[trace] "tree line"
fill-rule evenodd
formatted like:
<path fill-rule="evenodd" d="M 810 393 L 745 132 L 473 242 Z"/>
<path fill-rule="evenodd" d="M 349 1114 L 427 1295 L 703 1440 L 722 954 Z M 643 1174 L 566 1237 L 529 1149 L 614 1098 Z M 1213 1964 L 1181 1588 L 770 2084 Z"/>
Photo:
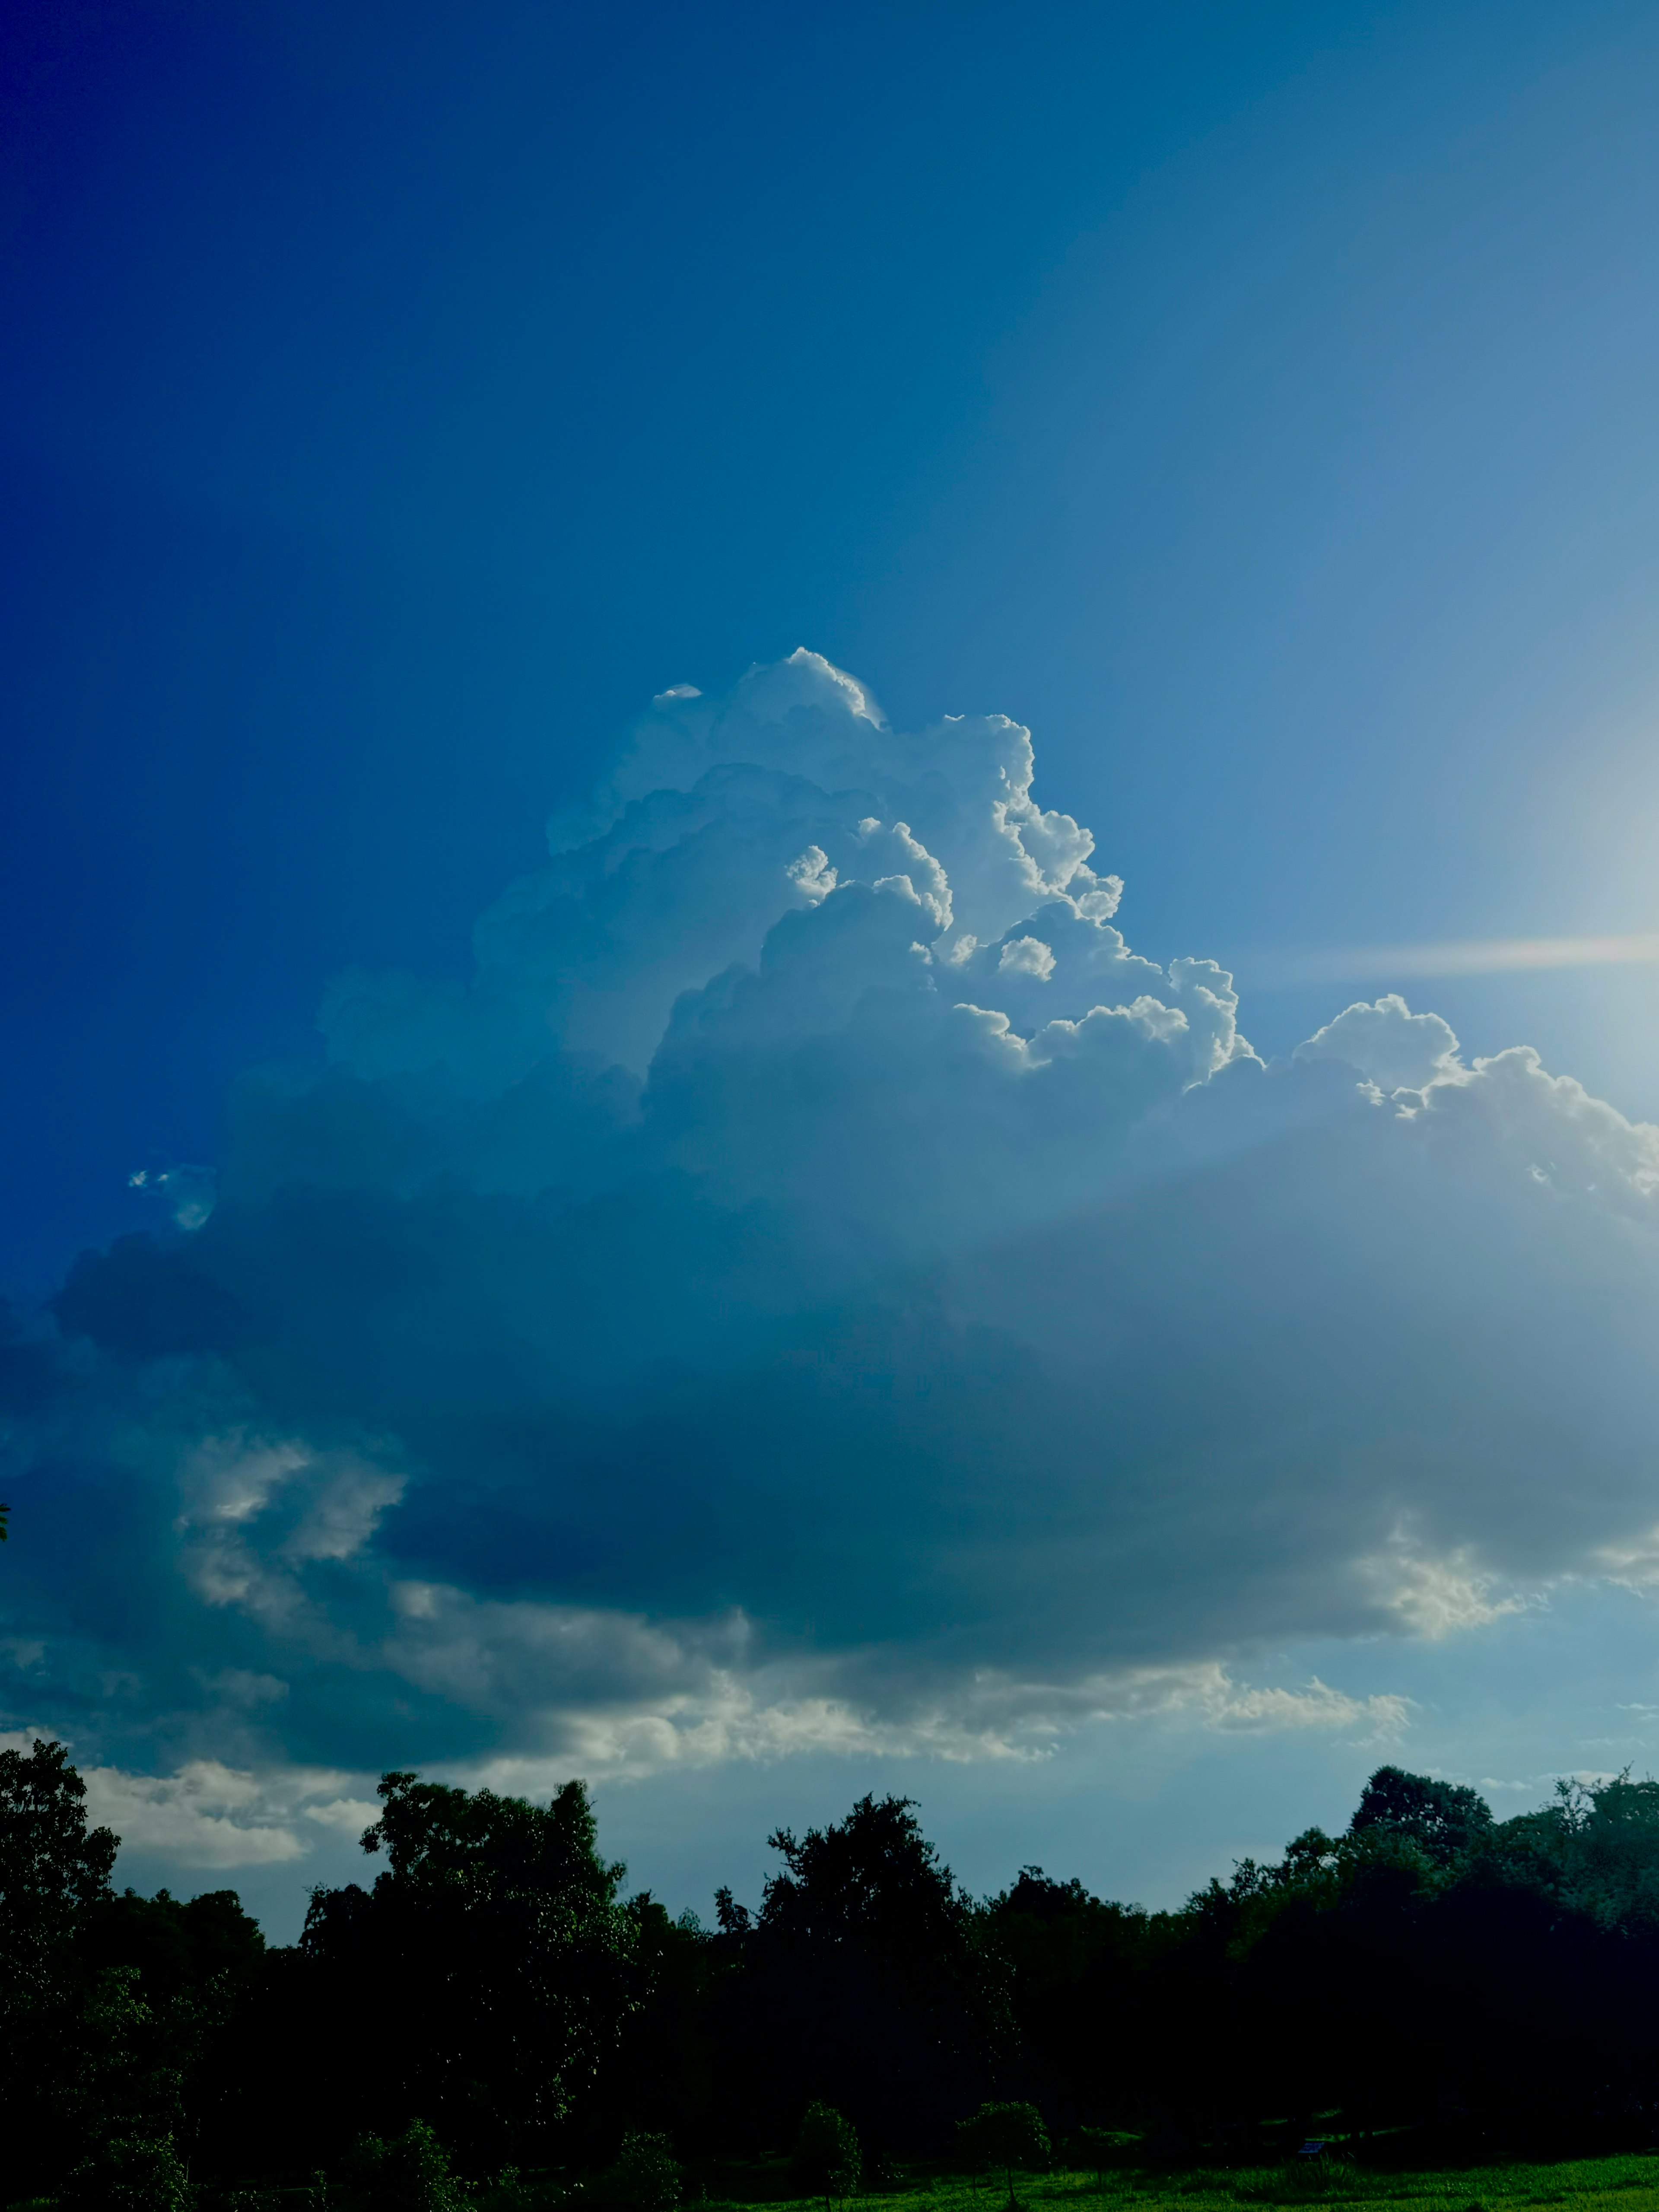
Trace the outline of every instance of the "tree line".
<path fill-rule="evenodd" d="M 4 2199 L 163 2211 L 261 2186 L 307 2187 L 315 2204 L 429 2206 L 568 2199 L 664 2212 L 684 2194 L 836 2196 L 894 2186 L 914 2161 L 1029 2162 L 1048 2138 L 1079 2157 L 1260 2161 L 1317 2130 L 1377 2157 L 1415 2131 L 1487 2154 L 1645 2142 L 1659 2130 L 1659 1782 L 1564 1784 L 1547 1808 L 1499 1822 L 1474 1790 L 1381 1766 L 1340 1835 L 1307 1830 L 1274 1863 L 1244 1862 L 1169 1912 L 1113 1902 L 1029 1865 L 996 1896 L 971 1898 L 941 1861 L 908 1799 L 862 1797 L 840 1823 L 769 1838 L 780 1863 L 753 1911 L 718 1892 L 713 1927 L 668 1911 L 603 1855 L 585 1785 L 569 1782 L 544 1805 L 388 1773 L 363 1847 L 380 1864 L 369 1884 L 316 1889 L 298 1943 L 271 1947 L 228 1889 L 183 1899 L 114 1889 L 115 1836 L 87 1824 L 83 1785 L 59 1743 L 0 1753 L 0 2038 L 7 2121 Z"/>

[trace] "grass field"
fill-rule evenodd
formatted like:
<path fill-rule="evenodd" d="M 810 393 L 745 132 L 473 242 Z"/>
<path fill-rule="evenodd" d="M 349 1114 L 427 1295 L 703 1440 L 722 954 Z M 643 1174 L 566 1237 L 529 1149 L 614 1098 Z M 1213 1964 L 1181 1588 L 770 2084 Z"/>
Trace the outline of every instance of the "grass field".
<path fill-rule="evenodd" d="M 1565 2212 L 1659 2212 L 1659 2154 L 1613 2155 L 1543 2164 L 1512 2163 L 1420 2171 L 1380 2171 L 1344 2164 L 1158 2172 L 1125 2168 L 1104 2174 L 1065 2171 L 1016 2175 L 1016 2196 L 1023 2212 L 1246 2212 L 1246 2208 L 1328 2205 L 1345 2212 L 1409 2206 L 1425 2212 L 1526 2212 L 1529 2207 L 1565 2207 Z M 1007 2212 L 1006 2190 L 1000 2180 L 951 2176 L 848 2200 L 831 2212 Z M 203 2212 L 291 2212 L 316 2202 L 306 2190 L 206 2191 Z M 582 2203 L 584 2194 L 550 2184 L 516 2190 L 481 2190 L 476 2201 L 481 2212 Z M 740 2200 L 694 2196 L 684 2212 L 823 2212 L 822 2200 L 745 2194 Z M 52 2212 L 55 2199 L 18 2204 L 16 2212 Z M 345 2209 L 355 2202 L 349 2187 L 339 2187 L 327 2200 Z"/>
<path fill-rule="evenodd" d="M 1659 2212 L 1659 2154 L 1623 2154 L 1544 2164 L 1506 2164 L 1434 2171 L 1380 2171 L 1342 2164 L 1176 2172 L 1121 2170 L 1105 2174 L 1061 2172 L 1016 2177 L 1017 2199 L 1031 2212 L 1233 2212 L 1247 2207 L 1318 2205 L 1348 2208 L 1419 2206 L 1423 2212 L 1510 2212 L 1535 2206 L 1563 2207 L 1569 2212 L 1592 2212 L 1603 2206 L 1620 2212 Z M 951 2178 L 854 2203 L 890 2212 L 1005 2212 L 1007 2193 L 1000 2180 Z M 761 2212 L 752 2203 L 743 2212 Z"/>

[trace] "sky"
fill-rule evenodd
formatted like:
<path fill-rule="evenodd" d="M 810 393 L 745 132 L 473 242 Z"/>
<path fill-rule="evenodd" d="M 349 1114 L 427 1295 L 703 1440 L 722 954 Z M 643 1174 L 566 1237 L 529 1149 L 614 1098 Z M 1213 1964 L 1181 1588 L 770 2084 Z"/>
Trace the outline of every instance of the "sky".
<path fill-rule="evenodd" d="M 1348 1809 L 1380 1758 L 1480 1784 L 1501 1814 L 1538 1802 L 1557 1774 L 1648 1768 L 1659 1738 L 1654 1367 L 1659 1168 L 1659 15 L 1651 7 L 566 6 L 24 4 L 0 28 L 4 916 L 0 1382 L 14 1535 L 0 1561 L 0 1728 L 68 1739 L 141 1887 L 234 1887 L 286 1937 L 313 1882 L 350 1876 L 376 1773 L 393 1764 L 537 1793 L 585 1772 L 608 1845 L 675 1906 L 758 1888 L 769 1831 L 902 1790 L 976 1890 L 1031 1862 L 1153 1905 Z"/>

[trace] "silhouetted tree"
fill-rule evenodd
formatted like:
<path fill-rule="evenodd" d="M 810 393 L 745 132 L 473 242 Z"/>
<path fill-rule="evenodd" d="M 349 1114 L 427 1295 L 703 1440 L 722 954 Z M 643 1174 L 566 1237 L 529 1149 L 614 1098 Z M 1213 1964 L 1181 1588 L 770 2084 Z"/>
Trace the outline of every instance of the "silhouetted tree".
<path fill-rule="evenodd" d="M 1370 1828 L 1382 1827 L 1417 1842 L 1437 1865 L 1449 1865 L 1478 1842 L 1485 1840 L 1494 1826 L 1493 1815 L 1485 1800 L 1473 1788 L 1412 1774 L 1391 1765 L 1379 1767 L 1368 1780 L 1350 1824 L 1350 1835 L 1358 1835 Z"/>
<path fill-rule="evenodd" d="M 723 1993 L 732 2076 L 750 2087 L 753 2124 L 780 2144 L 803 2098 L 820 2096 L 854 2119 L 863 2142 L 884 2149 L 943 2141 L 952 2121 L 977 2100 L 1005 2060 L 1012 2033 L 1002 1961 L 981 1939 L 978 1914 L 919 1826 L 910 1800 L 865 1796 L 843 1821 L 798 1837 L 782 1829 L 769 1838 L 785 1868 L 766 1883 L 759 1913 L 752 1917 L 723 1893 L 718 1902 L 725 1956 L 740 1970 Z"/>
<path fill-rule="evenodd" d="M 61 1743 L 36 1739 L 29 1752 L 0 1751 L 0 2064 L 6 2087 L 9 2157 L 16 2188 L 30 2176 L 36 2156 L 61 2158 L 62 2130 L 69 2129 L 77 2148 L 103 2124 L 100 2112 L 88 2104 L 85 2063 L 93 1983 L 76 1946 L 90 1916 L 106 1898 L 118 1840 L 107 1828 L 87 1826 L 84 1785 Z"/>
<path fill-rule="evenodd" d="M 958 2123 L 957 2133 L 961 2148 L 974 2163 L 1005 2172 L 1010 2207 L 1016 2203 L 1013 2178 L 1016 2170 L 1043 2170 L 1050 2160 L 1050 2142 L 1039 2111 L 1029 2102 L 985 2102 L 971 2118 Z"/>
<path fill-rule="evenodd" d="M 547 1804 L 422 1783 L 413 1773 L 392 1772 L 379 1784 L 383 1811 L 362 1843 L 391 1862 L 368 1893 L 356 1886 L 314 1893 L 301 1946 L 316 1971 L 313 2001 L 343 2027 L 371 1993 L 374 2067 L 368 2086 L 386 2132 L 424 2115 L 470 2157 L 531 2154 L 544 2161 L 556 2137 L 590 2124 L 629 2016 L 642 1999 L 635 1973 L 640 1926 L 617 1898 L 625 1869 L 600 1860 L 585 1785 L 570 1782 Z"/>
<path fill-rule="evenodd" d="M 1077 1881 L 1056 1881 L 1036 1866 L 1026 1866 L 1015 1882 L 985 1907 L 985 1936 L 1006 1964 L 1018 2041 L 1005 2085 L 1037 2101 L 1058 2127 L 1069 2133 L 1086 2118 L 1126 2118 L 1133 2106 L 1133 2082 L 1148 2029 L 1147 1981 L 1152 1923 L 1144 1909 L 1102 1901 Z"/>
<path fill-rule="evenodd" d="M 183 2212 L 188 2171 L 230 2201 L 349 2163 L 349 2144 L 374 2132 L 355 2169 L 366 2203 L 432 2208 L 532 2202 L 539 2186 L 499 2181 L 482 2200 L 464 2174 L 499 2173 L 510 2159 L 587 2171 L 592 2202 L 672 2212 L 682 2154 L 796 2151 L 799 2185 L 834 2202 L 895 2148 L 942 2148 L 969 2111 L 962 2146 L 1007 2178 L 1045 2159 L 1044 2129 L 1136 2121 L 1170 2156 L 1270 2157 L 1318 2113 L 1350 2130 L 1431 2124 L 1491 2152 L 1652 2140 L 1659 2118 L 1659 1782 L 1564 1784 L 1548 1806 L 1498 1823 L 1470 1790 L 1385 1765 L 1370 1777 L 1346 1831 L 1304 1830 L 1273 1860 L 1244 1860 L 1170 1912 L 1115 1905 L 1031 1865 L 983 1905 L 963 1894 L 903 1799 L 863 1797 L 841 1823 L 771 1838 L 782 1862 L 753 1912 L 720 1891 L 715 1934 L 621 1888 L 623 1869 L 602 1859 L 585 1790 L 571 1783 L 544 1806 L 386 1775 L 366 1846 L 386 1862 L 373 1886 L 316 1891 L 300 1946 L 269 1950 L 233 1893 L 112 1894 L 115 1838 L 87 1824 L 82 1786 L 59 1744 L 0 1753 L 0 2016 L 8 2102 L 8 2186 L 89 2211 Z"/>

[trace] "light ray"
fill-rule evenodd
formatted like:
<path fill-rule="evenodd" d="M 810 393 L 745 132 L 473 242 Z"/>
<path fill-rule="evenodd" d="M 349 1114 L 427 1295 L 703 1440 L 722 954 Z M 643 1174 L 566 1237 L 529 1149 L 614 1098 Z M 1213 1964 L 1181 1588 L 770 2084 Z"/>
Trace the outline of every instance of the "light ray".
<path fill-rule="evenodd" d="M 1240 960 L 1240 980 L 1255 990 L 1289 988 L 1313 982 L 1443 977 L 1540 971 L 1610 965 L 1659 964 L 1659 932 L 1624 934 L 1481 939 L 1364 947 L 1332 947 Z"/>

